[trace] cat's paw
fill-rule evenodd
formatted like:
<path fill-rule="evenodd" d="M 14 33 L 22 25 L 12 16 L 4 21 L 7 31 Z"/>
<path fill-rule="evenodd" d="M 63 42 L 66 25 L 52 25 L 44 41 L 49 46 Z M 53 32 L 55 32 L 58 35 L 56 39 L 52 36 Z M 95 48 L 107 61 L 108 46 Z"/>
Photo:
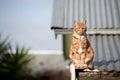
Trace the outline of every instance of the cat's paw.
<path fill-rule="evenodd" d="M 86 64 L 92 59 L 90 58 L 86 58 L 85 61 Z"/>
<path fill-rule="evenodd" d="M 87 68 L 87 64 L 84 64 L 80 67 L 84 69 L 85 68 Z"/>
<path fill-rule="evenodd" d="M 91 70 L 87 68 L 85 69 L 83 70 L 85 71 L 89 71 L 87 72 L 91 71 Z"/>
<path fill-rule="evenodd" d="M 74 63 L 78 63 L 78 60 L 74 59 L 73 58 Z"/>

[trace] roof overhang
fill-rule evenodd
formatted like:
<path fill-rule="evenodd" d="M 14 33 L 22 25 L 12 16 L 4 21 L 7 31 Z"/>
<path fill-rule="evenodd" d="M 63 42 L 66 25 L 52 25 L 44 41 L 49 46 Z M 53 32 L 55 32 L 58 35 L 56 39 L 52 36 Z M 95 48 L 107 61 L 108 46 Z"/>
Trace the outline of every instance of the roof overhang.
<path fill-rule="evenodd" d="M 103 35 L 101 34 L 109 34 L 107 35 L 112 34 L 114 35 L 115 34 L 120 34 L 120 29 L 87 29 L 87 34 L 92 35 L 99 34 Z M 63 35 L 66 34 L 72 34 L 73 32 L 73 28 L 65 28 L 55 27 L 57 28 L 52 28 L 50 29 L 54 31 L 54 33 L 58 35 L 59 34 Z"/>
<path fill-rule="evenodd" d="M 115 34 L 120 35 L 120 29 L 87 29 L 87 32 L 85 32 L 89 35 L 117 35 Z M 52 26 L 51 30 L 53 30 L 55 34 L 55 36 L 59 35 L 63 35 L 72 34 L 73 32 L 73 28 L 62 28 L 58 27 L 54 28 Z"/>

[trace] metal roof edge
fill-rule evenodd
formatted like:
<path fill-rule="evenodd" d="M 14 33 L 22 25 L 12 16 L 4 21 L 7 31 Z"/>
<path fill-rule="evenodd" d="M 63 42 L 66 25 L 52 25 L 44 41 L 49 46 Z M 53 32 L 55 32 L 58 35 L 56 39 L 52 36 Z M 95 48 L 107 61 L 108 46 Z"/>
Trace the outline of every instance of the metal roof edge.
<path fill-rule="evenodd" d="M 101 34 L 105 35 L 103 34 L 110 35 L 111 34 L 116 35 L 114 34 L 120 35 L 120 29 L 87 29 L 87 32 L 86 33 L 90 35 L 95 35 L 100 34 L 103 35 Z M 65 28 L 61 29 L 51 29 L 55 31 L 54 32 L 57 36 L 59 34 L 63 35 L 68 34 L 72 34 L 73 33 L 73 29 L 66 29 L 68 28 L 64 29 Z"/>

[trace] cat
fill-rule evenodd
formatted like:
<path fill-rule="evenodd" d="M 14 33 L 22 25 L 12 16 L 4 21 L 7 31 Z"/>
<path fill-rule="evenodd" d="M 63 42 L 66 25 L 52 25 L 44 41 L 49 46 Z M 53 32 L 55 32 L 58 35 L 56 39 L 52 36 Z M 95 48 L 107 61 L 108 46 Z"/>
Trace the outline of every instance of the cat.
<path fill-rule="evenodd" d="M 72 36 L 72 41 L 70 49 L 70 54 L 69 55 L 70 59 L 74 65 L 76 69 L 77 68 L 86 69 L 84 68 L 92 69 L 93 68 L 92 61 L 93 61 L 94 53 L 92 48 L 87 38 L 86 31 L 87 31 L 86 22 L 87 21 L 80 22 L 76 22 L 75 20 L 74 24 L 74 28 Z"/>

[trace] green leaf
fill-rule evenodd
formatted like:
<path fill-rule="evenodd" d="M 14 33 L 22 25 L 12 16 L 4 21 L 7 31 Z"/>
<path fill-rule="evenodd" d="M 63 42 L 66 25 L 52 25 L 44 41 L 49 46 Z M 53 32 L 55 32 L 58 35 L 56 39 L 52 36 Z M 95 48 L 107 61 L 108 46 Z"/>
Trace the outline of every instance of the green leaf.
<path fill-rule="evenodd" d="M 2 76 L 1 78 L 2 80 L 6 80 L 7 78 L 7 77 L 12 80 L 19 80 L 28 79 L 27 75 L 28 76 L 31 76 L 31 74 L 27 72 L 26 73 L 26 69 L 24 69 L 28 67 L 24 67 L 29 63 L 31 59 L 28 55 L 28 53 L 29 49 L 27 49 L 24 47 L 20 48 L 19 45 L 16 45 L 16 48 L 14 52 L 12 48 L 12 47 L 9 41 L 8 42 L 8 38 L 3 39 L 2 41 L 1 36 L 0 34 L 0 76 Z"/>

